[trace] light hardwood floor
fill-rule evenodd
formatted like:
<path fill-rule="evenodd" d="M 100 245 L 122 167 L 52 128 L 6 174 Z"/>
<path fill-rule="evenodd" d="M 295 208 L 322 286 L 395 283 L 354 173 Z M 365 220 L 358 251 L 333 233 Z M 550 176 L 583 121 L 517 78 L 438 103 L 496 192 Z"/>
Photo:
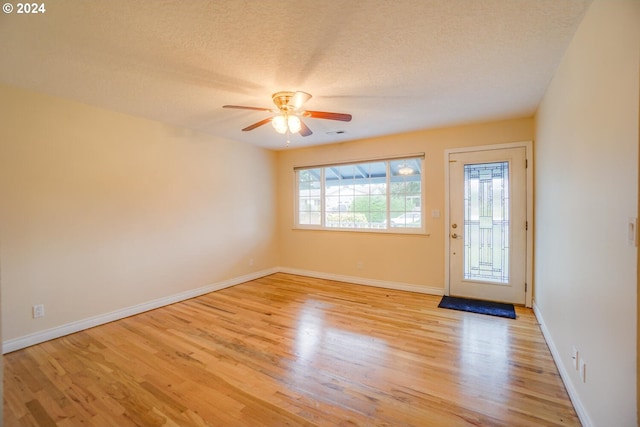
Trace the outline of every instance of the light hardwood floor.
<path fill-rule="evenodd" d="M 580 425 L 531 310 L 517 307 L 517 321 L 437 308 L 440 297 L 363 286 L 277 273 L 270 276 L 4 355 L 4 426 L 18 426 L 336 426 L 539 426 Z"/>

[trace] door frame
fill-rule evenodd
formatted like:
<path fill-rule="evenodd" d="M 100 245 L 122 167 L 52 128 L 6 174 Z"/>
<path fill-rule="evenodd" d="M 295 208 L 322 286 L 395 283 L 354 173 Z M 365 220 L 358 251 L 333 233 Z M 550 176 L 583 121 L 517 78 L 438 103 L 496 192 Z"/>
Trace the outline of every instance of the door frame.
<path fill-rule="evenodd" d="M 448 238 L 450 227 L 450 187 L 449 158 L 451 154 L 495 150 L 513 148 L 525 148 L 525 157 L 527 161 L 526 176 L 526 219 L 528 226 L 526 232 L 526 257 L 525 278 L 526 282 L 525 297 L 525 306 L 531 309 L 533 298 L 533 232 L 534 228 L 533 217 L 533 141 L 523 141 L 519 142 L 468 147 L 449 149 L 444 150 L 445 188 L 444 228 L 445 254 L 445 280 L 444 295 L 450 295 L 450 239 Z"/>

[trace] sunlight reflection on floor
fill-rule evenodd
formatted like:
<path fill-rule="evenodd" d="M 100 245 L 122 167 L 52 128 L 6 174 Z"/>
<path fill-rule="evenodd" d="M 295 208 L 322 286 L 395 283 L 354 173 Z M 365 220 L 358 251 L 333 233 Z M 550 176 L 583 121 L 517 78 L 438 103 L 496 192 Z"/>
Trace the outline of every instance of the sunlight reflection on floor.
<path fill-rule="evenodd" d="M 508 325 L 501 319 L 491 318 L 487 319 L 476 316 L 465 316 L 462 320 L 462 324 L 460 368 L 462 383 L 478 383 L 479 378 L 485 384 L 487 393 L 492 401 L 505 402 L 509 399 L 504 388 L 509 383 L 510 365 L 510 347 Z"/>
<path fill-rule="evenodd" d="M 386 351 L 386 341 L 364 334 L 352 332 L 338 326 L 335 320 L 327 319 L 327 310 L 316 301 L 311 300 L 306 302 L 301 310 L 296 327 L 295 353 L 299 360 L 311 361 L 321 353 L 337 347 L 341 348 L 350 347 L 349 359 L 354 363 L 358 363 L 358 358 L 365 362 L 373 358 L 379 359 Z"/>

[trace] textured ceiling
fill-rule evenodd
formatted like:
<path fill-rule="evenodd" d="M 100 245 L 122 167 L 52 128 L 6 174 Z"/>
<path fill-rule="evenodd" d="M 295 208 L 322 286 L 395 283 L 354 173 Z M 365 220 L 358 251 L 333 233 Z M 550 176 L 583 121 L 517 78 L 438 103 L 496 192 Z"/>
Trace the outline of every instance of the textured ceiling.
<path fill-rule="evenodd" d="M 313 94 L 305 108 L 353 114 L 351 123 L 305 118 L 313 136 L 291 136 L 292 147 L 329 143 L 428 128 L 532 115 L 541 99 L 564 52 L 588 6 L 589 0 L 370 0 L 336 1 L 299 0 L 143 1 L 125 0 L 83 1 L 58 0 L 46 2 L 46 13 L 39 15 L 0 14 L 0 82 L 71 99 L 273 149 L 284 149 L 286 140 L 268 124 L 246 133 L 240 129 L 269 116 L 268 112 L 221 109 L 224 103 L 272 108 L 271 93 L 284 90 L 300 90 Z"/>

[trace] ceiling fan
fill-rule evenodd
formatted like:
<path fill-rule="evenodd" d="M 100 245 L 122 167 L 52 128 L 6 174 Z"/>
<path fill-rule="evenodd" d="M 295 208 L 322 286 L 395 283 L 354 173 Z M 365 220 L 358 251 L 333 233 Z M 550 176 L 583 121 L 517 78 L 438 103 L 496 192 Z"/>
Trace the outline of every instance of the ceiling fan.
<path fill-rule="evenodd" d="M 242 131 L 250 131 L 267 123 L 271 122 L 275 130 L 279 133 L 284 134 L 288 132 L 293 133 L 298 133 L 304 137 L 311 135 L 312 131 L 309 128 L 301 119 L 301 117 L 334 120 L 349 122 L 353 117 L 349 114 L 317 111 L 303 110 L 301 108 L 312 96 L 307 93 L 299 91 L 294 92 L 290 91 L 283 91 L 272 94 L 272 100 L 278 109 L 232 105 L 224 105 L 223 108 L 241 109 L 263 111 L 277 113 L 275 116 L 264 119 L 242 129 Z"/>

